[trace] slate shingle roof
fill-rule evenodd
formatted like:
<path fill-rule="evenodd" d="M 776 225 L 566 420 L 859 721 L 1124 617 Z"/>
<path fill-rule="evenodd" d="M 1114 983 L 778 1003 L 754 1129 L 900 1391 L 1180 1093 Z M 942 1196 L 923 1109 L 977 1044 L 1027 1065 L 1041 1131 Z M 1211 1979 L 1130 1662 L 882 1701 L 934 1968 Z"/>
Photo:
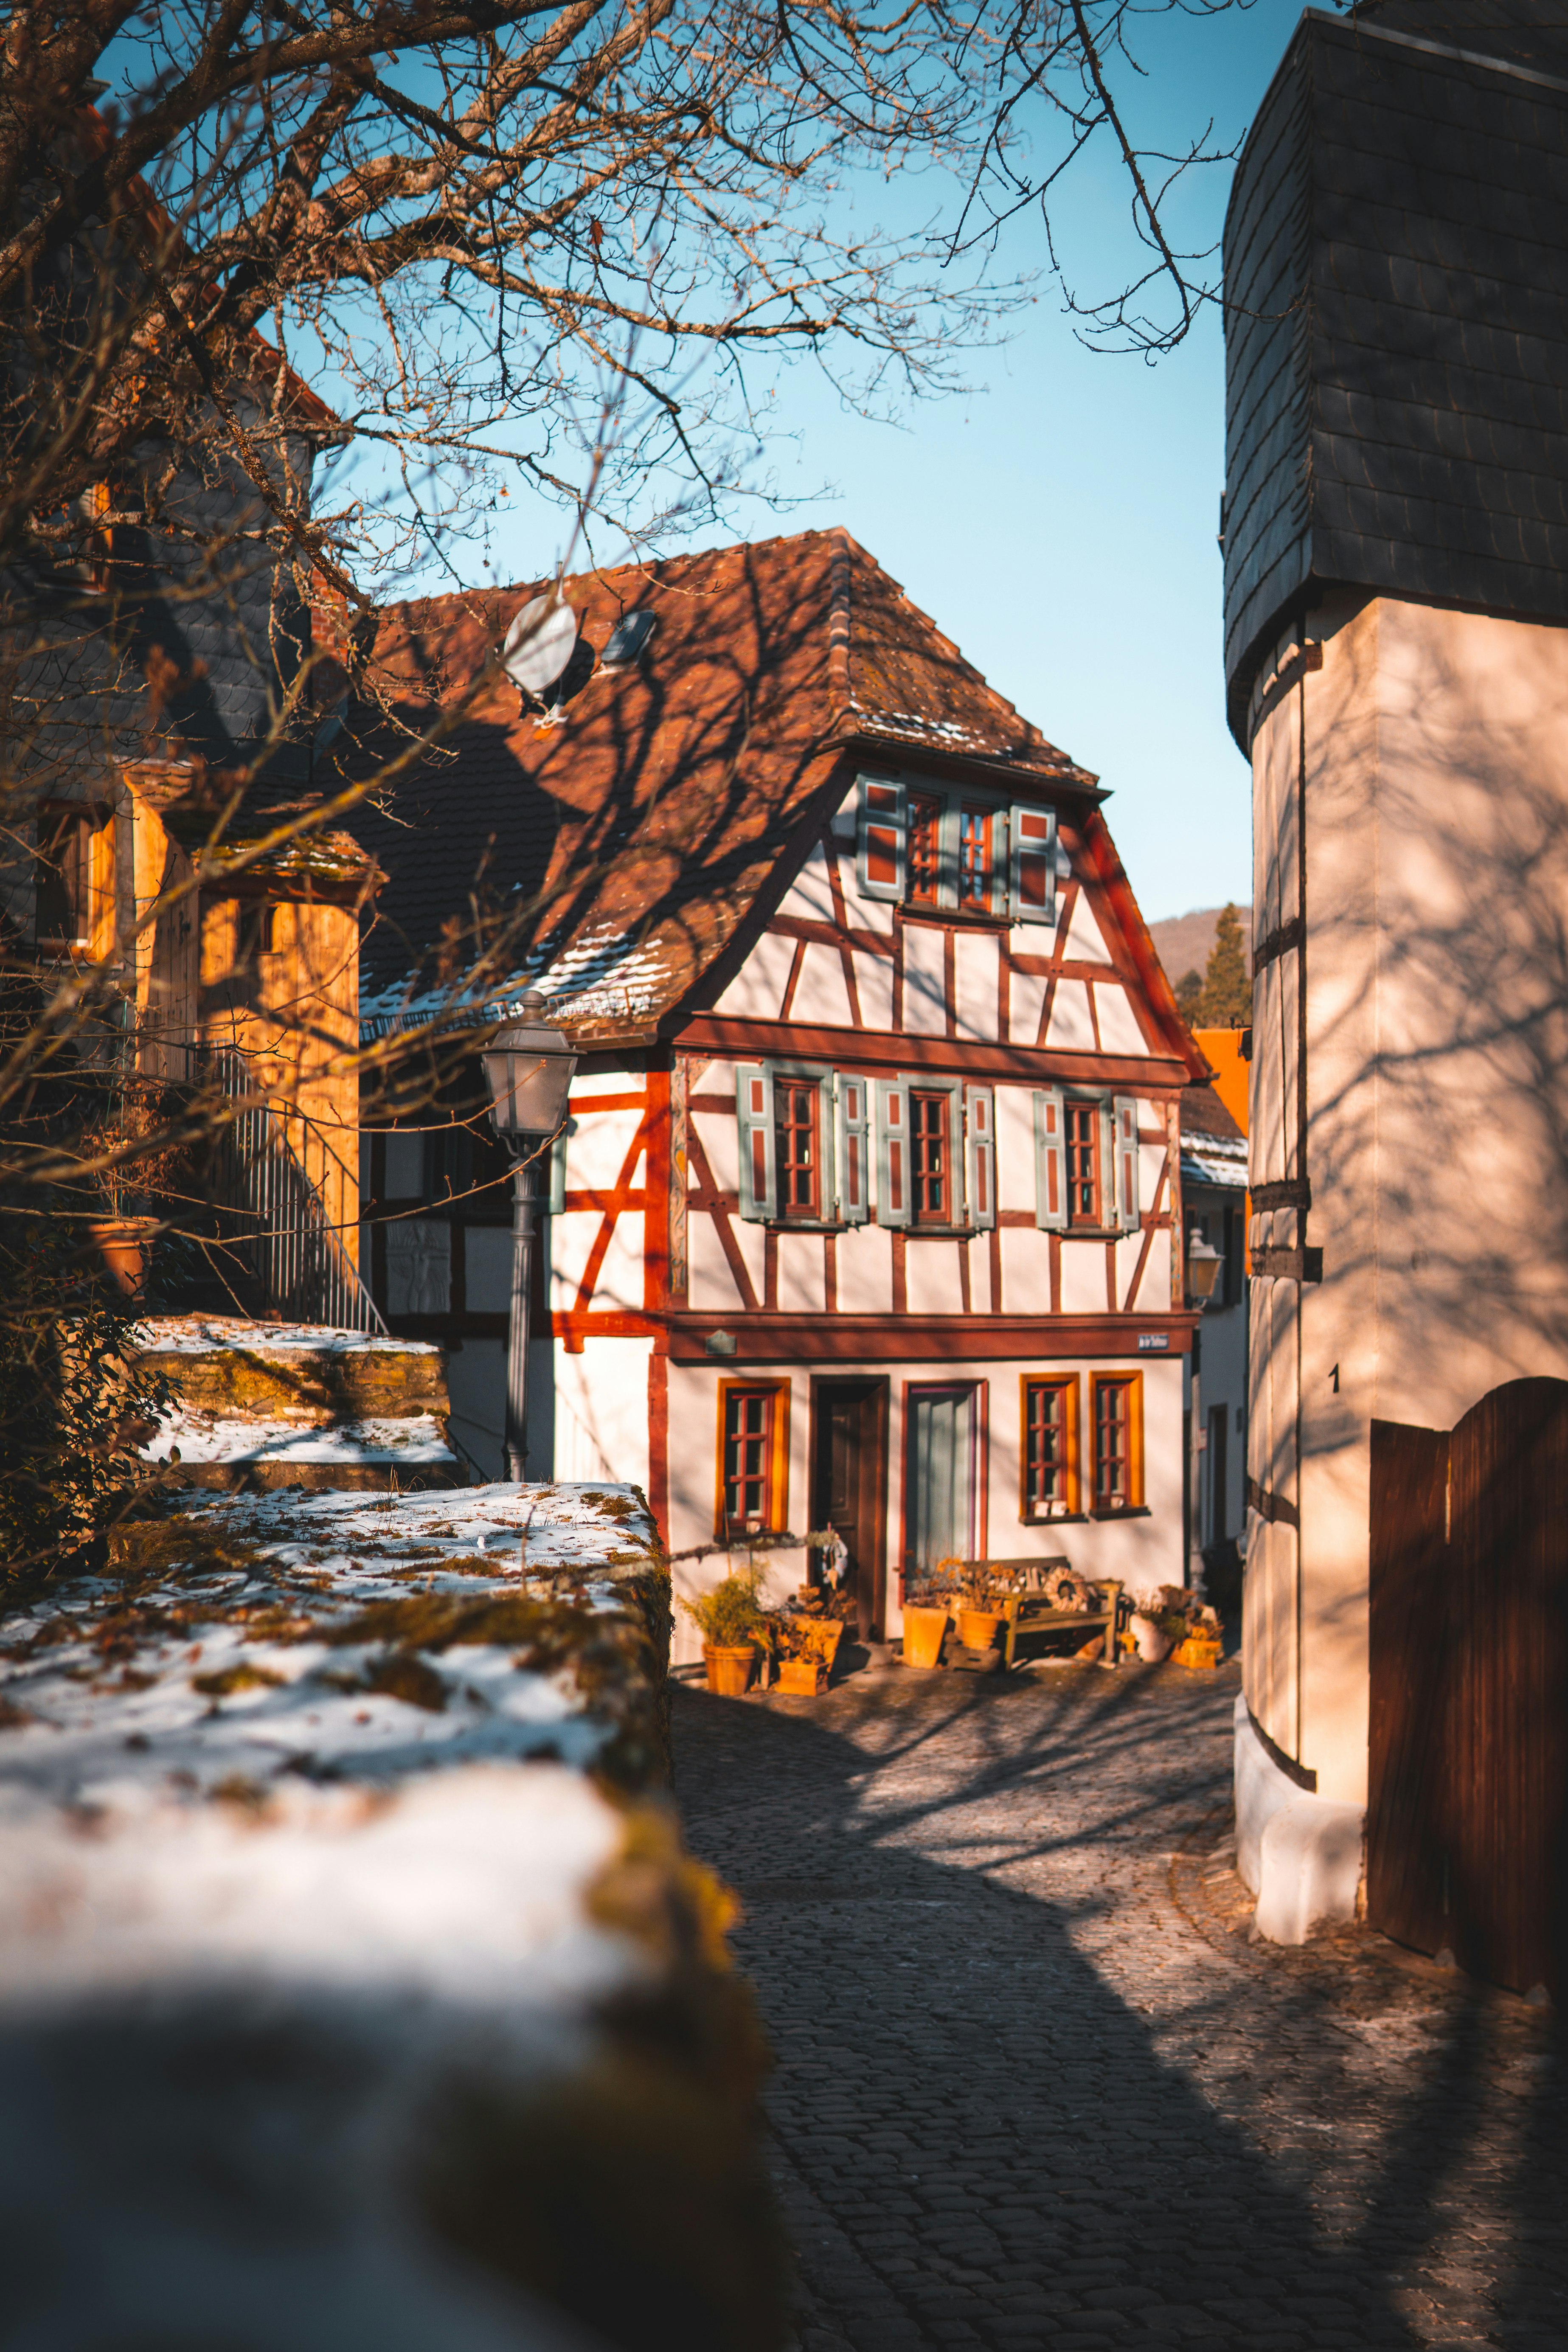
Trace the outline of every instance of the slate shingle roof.
<path fill-rule="evenodd" d="M 1227 455 L 1225 518 L 1226 673 L 1232 729 L 1244 746 L 1250 685 L 1284 620 L 1334 583 L 1552 619 L 1568 619 L 1568 25 L 1561 9 L 1513 0 L 1387 0 L 1347 23 L 1309 11 L 1259 110 L 1237 174 L 1226 230 Z"/>
<path fill-rule="evenodd" d="M 580 1029 L 626 1030 L 723 982 L 725 956 L 750 915 L 781 891 L 838 792 L 847 759 L 980 776 L 1036 797 L 1097 796 L 1093 779 L 1023 719 L 847 532 L 816 532 L 569 579 L 563 588 L 582 631 L 560 723 L 549 723 L 488 663 L 534 585 L 439 598 L 388 610 L 365 673 L 344 770 L 395 747 L 395 725 L 421 730 L 483 680 L 447 739 L 353 823 L 386 876 L 363 956 L 362 1013 L 374 1032 L 446 1010 L 447 984 L 481 958 L 472 1007 L 509 1001 L 536 978 Z M 639 662 L 625 671 L 587 670 L 624 612 L 650 609 L 658 624 Z M 377 698 L 393 716 L 377 726 L 368 715 Z"/>

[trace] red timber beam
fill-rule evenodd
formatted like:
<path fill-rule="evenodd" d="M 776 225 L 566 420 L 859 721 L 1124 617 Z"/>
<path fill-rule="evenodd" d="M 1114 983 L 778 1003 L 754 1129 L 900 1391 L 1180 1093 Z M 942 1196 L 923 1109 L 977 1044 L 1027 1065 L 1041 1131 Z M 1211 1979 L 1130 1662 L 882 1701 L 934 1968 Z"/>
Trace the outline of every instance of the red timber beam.
<path fill-rule="evenodd" d="M 668 1354 L 676 1363 L 792 1361 L 801 1363 L 973 1360 L 991 1360 L 1044 1361 L 1097 1357 L 1150 1360 L 1188 1353 L 1197 1318 L 1194 1313 L 1035 1316 L 983 1314 L 947 1316 L 706 1312 L 668 1317 Z M 734 1340 L 734 1352 L 717 1360 L 709 1351 L 708 1339 L 721 1330 Z"/>
<path fill-rule="evenodd" d="M 685 1024 L 678 1034 L 680 1049 L 725 1059 L 806 1057 L 832 1061 L 837 1066 L 958 1073 L 973 1078 L 1014 1079 L 1036 1085 L 1058 1079 L 1117 1087 L 1155 1099 L 1191 1082 L 1185 1064 L 1171 1055 L 1124 1055 L 1043 1049 L 815 1024 L 743 1020 L 700 1013 Z"/>

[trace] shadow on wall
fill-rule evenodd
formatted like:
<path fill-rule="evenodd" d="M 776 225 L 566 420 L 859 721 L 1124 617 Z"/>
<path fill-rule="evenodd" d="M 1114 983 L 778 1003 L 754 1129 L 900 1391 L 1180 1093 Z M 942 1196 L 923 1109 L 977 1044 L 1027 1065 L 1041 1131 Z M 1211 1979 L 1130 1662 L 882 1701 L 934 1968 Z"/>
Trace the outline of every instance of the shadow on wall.
<path fill-rule="evenodd" d="M 854 1739 L 798 1716 L 676 1692 L 677 1785 L 693 1847 L 739 1889 L 747 1916 L 736 1940 L 781 2055 L 770 2107 L 786 2157 L 810 2181 L 794 2215 L 807 2286 L 854 2311 L 868 2341 L 936 2342 L 966 2318 L 982 2337 L 1005 2315 L 1009 2342 L 1094 2322 L 1172 2324 L 1204 2344 L 1255 2341 L 1352 2312 L 1358 2338 L 1389 2352 L 1429 2343 L 1428 2325 L 1405 2318 L 1410 2277 L 1462 2210 L 1468 2228 L 1492 2229 L 1500 2309 L 1512 2318 L 1543 2295 L 1539 2249 L 1560 2237 L 1560 2146 L 1567 2077 L 1561 2048 L 1520 2101 L 1489 2211 L 1510 2221 L 1520 2305 L 1510 2302 L 1508 2246 L 1466 2199 L 1472 2143 L 1497 2113 L 1496 2060 L 1481 2005 L 1458 2003 L 1382 2144 L 1370 2142 L 1360 2039 L 1291 1978 L 1241 1973 L 1190 1937 L 1176 1945 L 1162 1895 L 1103 1936 L 1096 1855 L 1134 1841 L 1157 1849 L 1211 1806 L 1218 1836 L 1229 1770 L 1220 1737 L 1207 1781 L 1191 1761 L 1197 1721 L 1150 1720 L 1147 1687 L 1100 1678 L 1035 1728 L 1018 1728 L 1026 1691 L 954 1679 L 919 1707 L 868 1687 Z M 1274 2102 L 1284 2077 L 1288 2113 L 1319 2119 L 1299 2141 Z M 952 1727 L 965 1717 L 968 1771 L 954 1776 Z M 1142 1988 L 1158 2003 L 1158 2030 L 1142 2014 Z M 964 1809 L 991 1800 L 982 1835 Z"/>

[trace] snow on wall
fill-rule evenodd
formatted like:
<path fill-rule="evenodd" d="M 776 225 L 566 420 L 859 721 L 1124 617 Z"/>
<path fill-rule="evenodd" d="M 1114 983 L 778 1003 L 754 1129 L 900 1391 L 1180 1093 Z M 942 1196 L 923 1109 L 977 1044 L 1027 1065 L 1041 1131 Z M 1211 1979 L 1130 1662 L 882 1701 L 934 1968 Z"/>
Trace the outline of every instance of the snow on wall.
<path fill-rule="evenodd" d="M 737 2244 L 725 2170 L 757 2189 L 739 2104 L 667 2060 L 657 2081 L 614 2017 L 662 1991 L 670 1944 L 709 1954 L 717 2021 L 733 2011 L 716 1970 L 721 1900 L 681 1852 L 669 1815 L 639 1795 L 663 1776 L 658 1693 L 666 1619 L 649 1521 L 625 1486 L 481 1487 L 399 1499 L 338 1494 L 226 1497 L 198 1514 L 120 1530 L 110 1571 L 49 1586 L 0 1624 L 0 2165 L 7 2342 L 20 2352 L 88 2352 L 103 2344 L 243 2343 L 248 2351 L 589 2352 L 658 2288 L 612 2206 L 575 2212 L 559 2140 L 565 2115 L 600 2179 L 628 2177 L 661 2113 L 680 2117 L 668 2160 L 639 2189 L 666 2266 L 679 2210 L 696 2240 Z M 569 2230 L 595 2239 L 594 2276 L 543 2282 L 510 2216 L 539 2193 L 542 2174 Z M 778 2292 L 768 2249 L 741 2219 L 739 2253 L 763 2301 Z M 624 2055 L 635 2067 L 639 2138 L 623 2146 L 614 2094 Z M 704 2292 L 699 2244 L 680 2299 Z"/>

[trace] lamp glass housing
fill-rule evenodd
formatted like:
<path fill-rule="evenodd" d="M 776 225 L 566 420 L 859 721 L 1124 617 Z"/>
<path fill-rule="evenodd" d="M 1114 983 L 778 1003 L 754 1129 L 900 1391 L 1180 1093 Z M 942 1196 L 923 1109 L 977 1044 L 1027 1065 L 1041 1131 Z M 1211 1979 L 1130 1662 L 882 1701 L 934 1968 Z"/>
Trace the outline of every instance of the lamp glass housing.
<path fill-rule="evenodd" d="M 1195 1304 L 1207 1304 L 1214 1297 L 1223 1261 L 1220 1253 L 1202 1236 L 1195 1234 L 1189 1239 L 1186 1267 L 1188 1295 Z"/>
<path fill-rule="evenodd" d="M 555 1134 L 565 1118 L 571 1084 L 578 1058 L 564 1034 L 557 1029 L 515 1024 L 500 1031 L 482 1055 L 495 1129 L 502 1140 Z"/>

